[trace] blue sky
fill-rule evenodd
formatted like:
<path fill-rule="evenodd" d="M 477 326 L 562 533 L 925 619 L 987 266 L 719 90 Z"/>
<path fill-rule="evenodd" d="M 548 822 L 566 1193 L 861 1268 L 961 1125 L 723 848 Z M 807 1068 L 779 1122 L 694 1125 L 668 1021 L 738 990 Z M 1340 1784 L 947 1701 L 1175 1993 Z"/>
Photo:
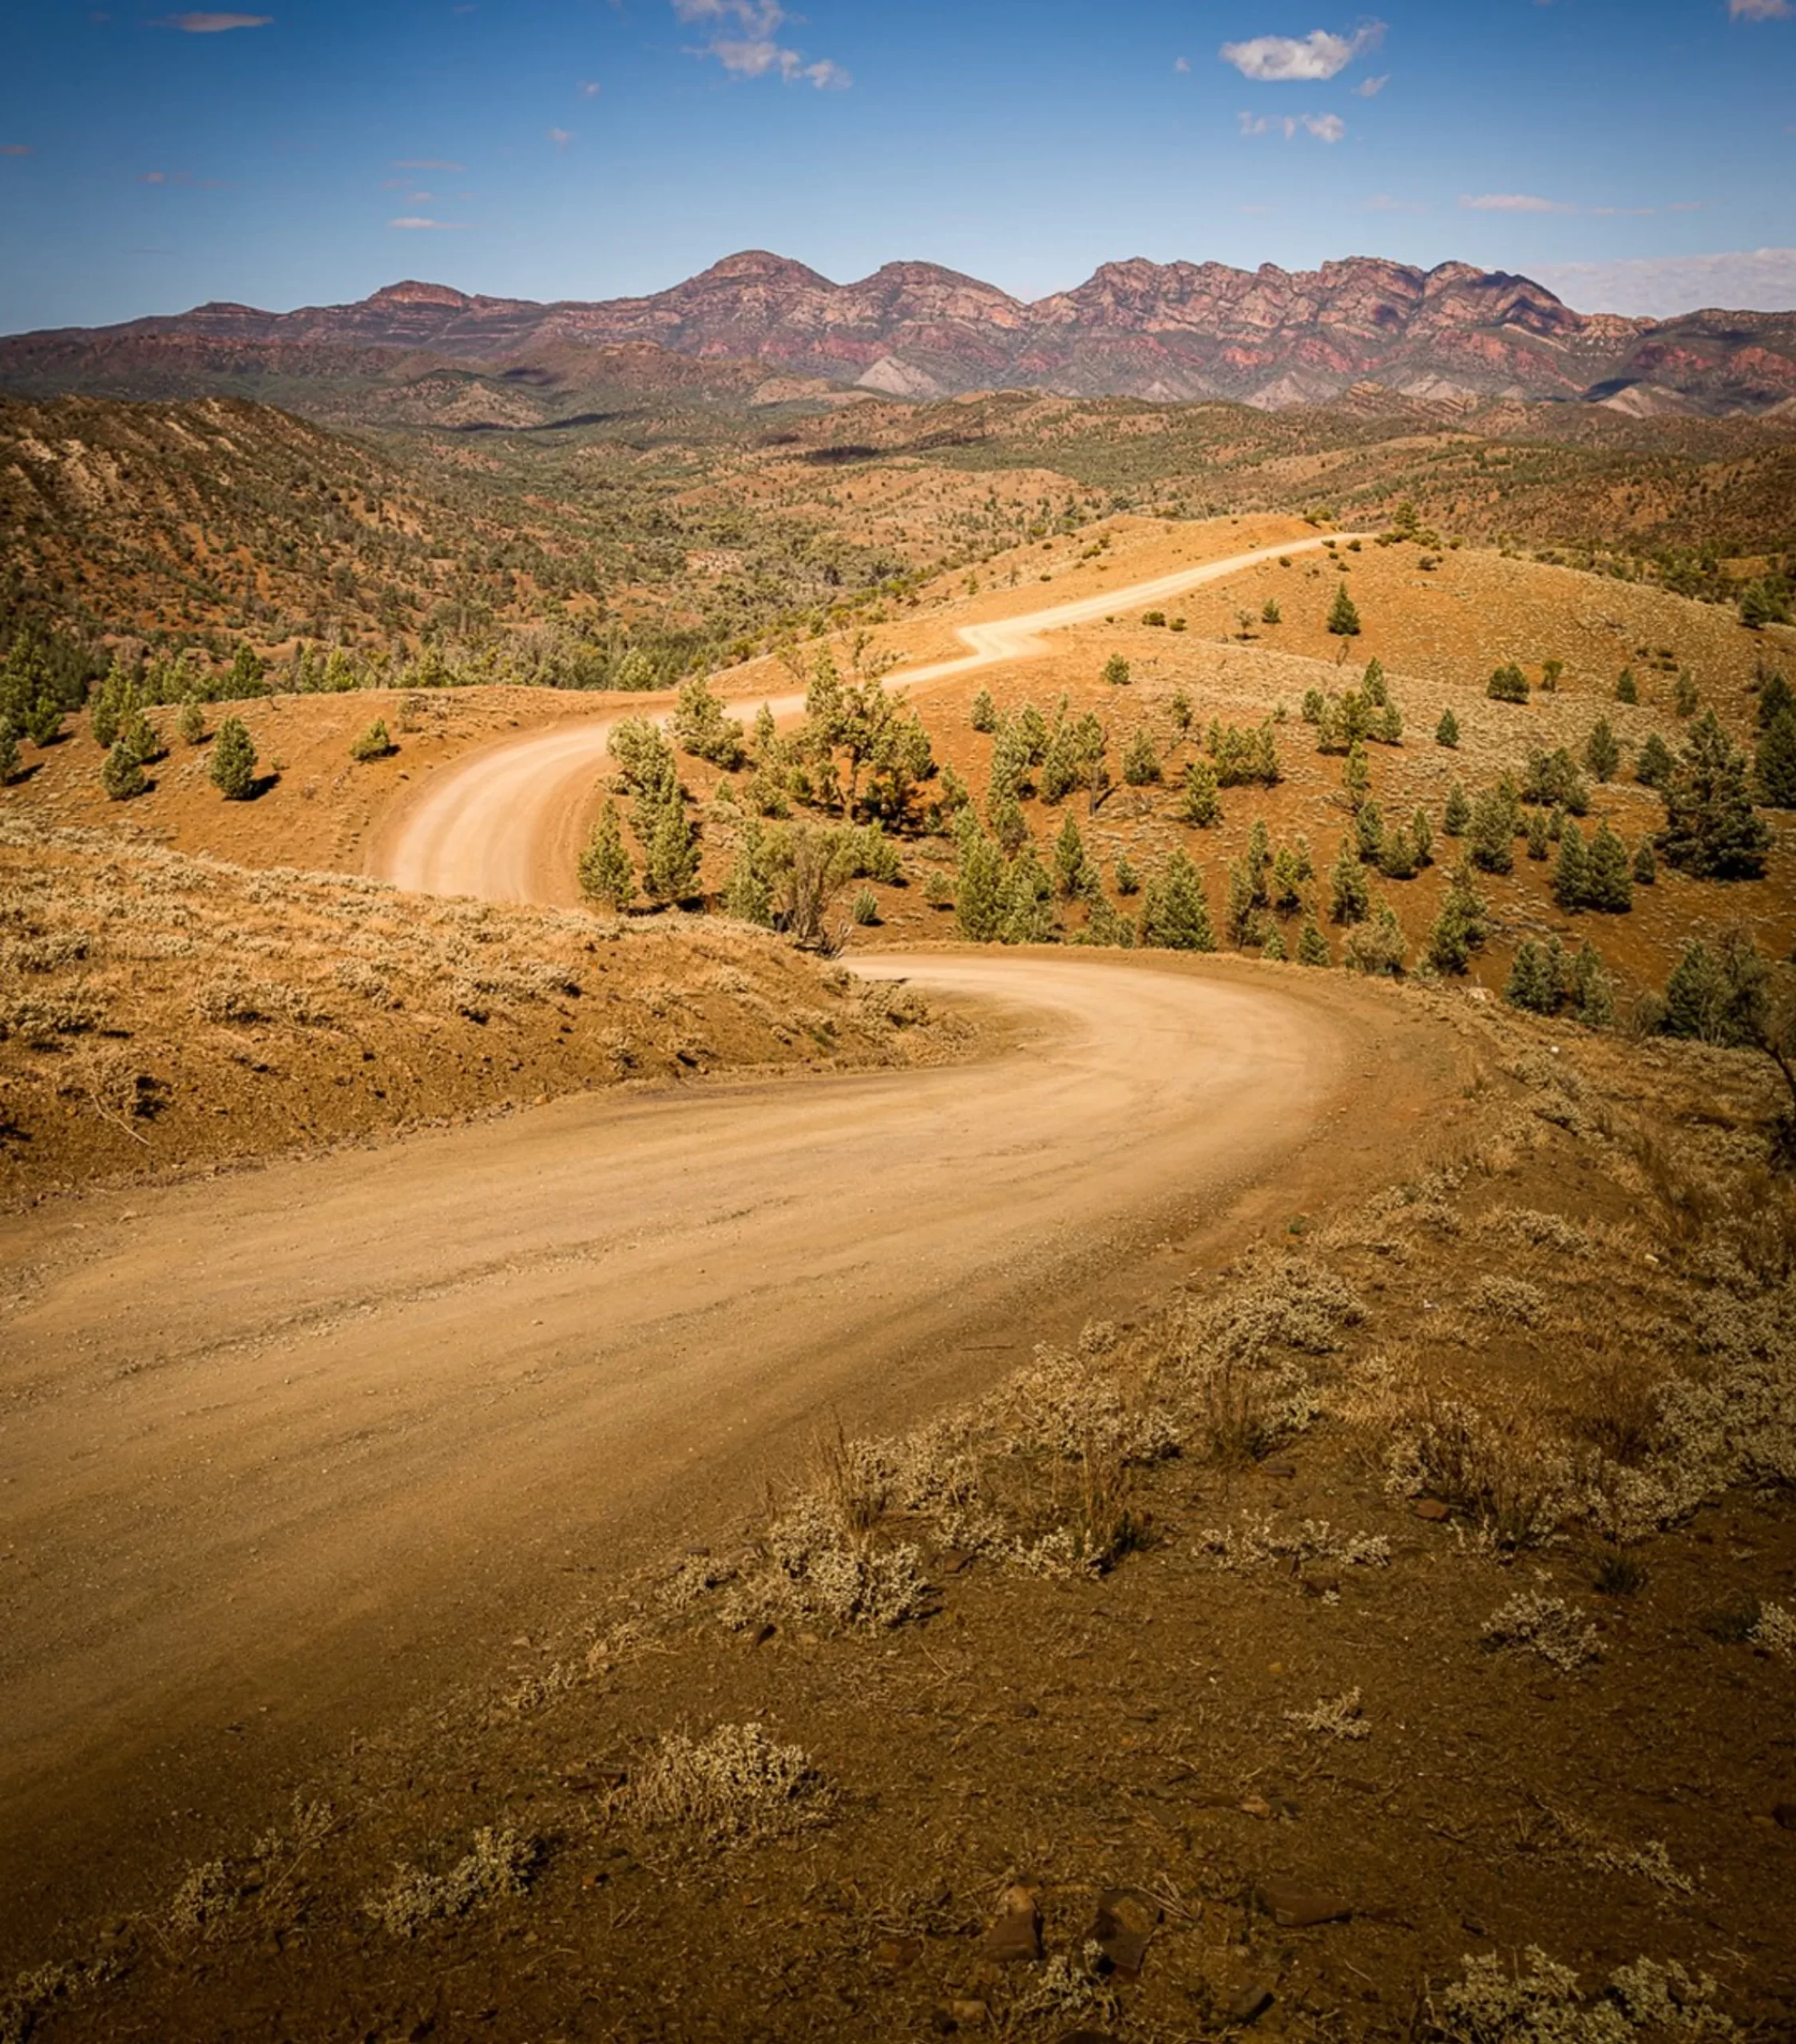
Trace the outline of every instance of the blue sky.
<path fill-rule="evenodd" d="M 161 14 L 42 2 L 11 8 L 0 36 L 0 331 L 116 320 L 220 297 L 278 308 L 352 299 L 406 275 L 526 298 L 604 298 L 664 287 L 739 248 L 767 247 L 846 280 L 897 257 L 940 261 L 1029 298 L 1079 283 L 1102 260 L 1132 256 L 1302 267 L 1358 252 L 1525 271 L 1586 308 L 1666 312 L 1696 303 L 1796 307 L 1796 0 L 1390 0 L 1372 14 L 1271 0 L 248 0 L 252 11 Z"/>

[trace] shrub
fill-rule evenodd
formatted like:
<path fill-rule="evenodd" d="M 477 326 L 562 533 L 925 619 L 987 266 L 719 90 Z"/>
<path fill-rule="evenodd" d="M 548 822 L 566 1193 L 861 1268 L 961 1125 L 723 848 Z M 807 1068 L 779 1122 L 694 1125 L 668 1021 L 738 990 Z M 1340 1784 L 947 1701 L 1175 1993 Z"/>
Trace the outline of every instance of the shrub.
<path fill-rule="evenodd" d="M 385 720 L 378 719 L 351 742 L 349 750 L 352 761 L 363 763 L 388 756 L 398 749 L 391 739 Z"/>
<path fill-rule="evenodd" d="M 1489 1651 L 1531 1652 L 1563 1674 L 1574 1672 L 1600 1658 L 1604 1649 L 1595 1627 L 1587 1622 L 1583 1614 L 1561 1598 L 1525 1591 L 1511 1598 L 1488 1619 L 1481 1630 L 1484 1644 Z"/>
<path fill-rule="evenodd" d="M 1686 669 L 1679 673 L 1675 687 L 1674 705 L 1677 716 L 1687 719 L 1695 714 L 1699 704 L 1699 691 L 1694 676 Z"/>
<path fill-rule="evenodd" d="M 880 920 L 878 897 L 871 888 L 862 887 L 854 897 L 850 907 L 851 919 L 857 926 L 866 927 L 877 925 Z"/>
<path fill-rule="evenodd" d="M 1334 636 L 1349 637 L 1360 636 L 1362 626 L 1358 612 L 1349 593 L 1346 582 L 1342 582 L 1338 586 L 1327 620 L 1327 631 Z"/>
<path fill-rule="evenodd" d="M 1131 671 L 1129 662 L 1120 653 L 1112 653 L 1106 662 L 1103 672 L 1103 680 L 1108 686 L 1118 687 L 1128 685 L 1131 679 Z"/>
<path fill-rule="evenodd" d="M 198 695 L 189 694 L 182 701 L 177 720 L 177 730 L 184 743 L 190 746 L 196 746 L 204 742 L 206 734 L 206 720 L 203 705 Z"/>
<path fill-rule="evenodd" d="M 1639 700 L 1638 687 L 1631 668 L 1624 668 L 1617 681 L 1615 691 L 1616 700 L 1628 705 L 1636 705 Z"/>
<path fill-rule="evenodd" d="M 254 791 L 257 755 L 249 733 L 240 719 L 230 715 L 222 722 L 213 744 L 209 769 L 209 778 L 226 800 L 240 801 L 248 798 Z"/>
<path fill-rule="evenodd" d="M 705 759 L 728 771 L 740 766 L 745 756 L 743 728 L 739 721 L 725 718 L 720 700 L 712 693 L 704 675 L 694 674 L 680 683 L 672 723 L 674 738 L 690 755 Z"/>
<path fill-rule="evenodd" d="M 714 1847 L 779 1836 L 823 1818 L 831 1800 L 821 1778 L 801 1748 L 776 1744 L 759 1723 L 720 1726 L 702 1741 L 680 1732 L 664 1735 L 657 1749 L 620 1793 L 624 1812 L 646 1826 L 682 1828 Z"/>
<path fill-rule="evenodd" d="M 1656 861 L 1651 842 L 1643 838 L 1635 850 L 1632 862 L 1632 877 L 1635 884 L 1640 885 L 1653 885 L 1656 881 Z"/>
<path fill-rule="evenodd" d="M 1256 728 L 1212 723 L 1205 744 L 1215 763 L 1215 776 L 1219 787 L 1256 784 L 1271 787 L 1282 779 L 1274 727 L 1270 719 Z"/>
<path fill-rule="evenodd" d="M 1453 750 L 1459 745 L 1461 733 L 1457 721 L 1450 708 L 1443 711 L 1436 729 L 1436 743 L 1442 747 Z"/>
<path fill-rule="evenodd" d="M 1486 694 L 1489 699 L 1513 703 L 1524 703 L 1528 700 L 1530 691 L 1526 676 L 1519 667 L 1512 663 L 1494 671 L 1487 686 Z"/>
<path fill-rule="evenodd" d="M 1528 803 L 1563 808 L 1572 815 L 1582 816 L 1588 812 L 1588 794 L 1569 753 L 1563 747 L 1548 753 L 1537 747 L 1530 751 L 1519 794 L 1521 800 Z"/>
<path fill-rule="evenodd" d="M 1347 970 L 1370 976 L 1402 976 L 1407 948 L 1398 920 L 1389 906 L 1380 903 L 1370 921 L 1362 921 L 1350 930 L 1343 943 L 1343 963 Z"/>
<path fill-rule="evenodd" d="M 1282 623 L 1282 614 L 1280 607 L 1276 599 L 1269 597 L 1263 604 L 1261 613 L 1261 622 L 1266 625 L 1275 626 Z"/>

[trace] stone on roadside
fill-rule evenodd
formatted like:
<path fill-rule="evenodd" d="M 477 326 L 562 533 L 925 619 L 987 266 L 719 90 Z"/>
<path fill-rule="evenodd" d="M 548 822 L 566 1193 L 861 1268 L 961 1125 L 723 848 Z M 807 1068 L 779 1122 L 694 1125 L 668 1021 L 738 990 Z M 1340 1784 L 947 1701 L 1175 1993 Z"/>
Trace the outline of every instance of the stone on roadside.
<path fill-rule="evenodd" d="M 1272 1880 L 1259 1883 L 1255 1892 L 1259 1907 L 1282 1927 L 1306 1927 L 1346 1919 L 1353 1914 L 1350 1903 L 1328 1892 L 1287 1881 Z"/>

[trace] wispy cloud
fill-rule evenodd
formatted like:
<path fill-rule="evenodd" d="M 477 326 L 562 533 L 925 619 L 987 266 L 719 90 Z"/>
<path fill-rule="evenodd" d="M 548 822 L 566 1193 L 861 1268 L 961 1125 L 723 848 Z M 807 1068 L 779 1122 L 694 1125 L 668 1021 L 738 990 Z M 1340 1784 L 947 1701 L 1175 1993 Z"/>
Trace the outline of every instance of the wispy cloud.
<path fill-rule="evenodd" d="M 28 156 L 33 153 L 33 145 L 20 143 L 0 145 L 0 156 L 17 157 Z"/>
<path fill-rule="evenodd" d="M 1334 144 L 1342 140 L 1346 131 L 1344 121 L 1334 113 L 1306 113 L 1294 116 L 1255 115 L 1244 112 L 1239 116 L 1239 133 L 1247 137 L 1281 133 L 1288 141 L 1303 132 L 1326 144 Z"/>
<path fill-rule="evenodd" d="M 391 220 L 387 224 L 390 228 L 410 231 L 462 232 L 467 231 L 467 224 L 444 222 L 425 216 L 404 216 Z"/>
<path fill-rule="evenodd" d="M 808 60 L 800 50 L 779 42 L 777 33 L 787 24 L 797 19 L 775 0 L 672 0 L 674 14 L 681 22 L 709 27 L 711 33 L 705 44 L 689 53 L 716 59 L 731 74 L 750 79 L 776 75 L 787 83 L 807 83 L 819 89 L 845 89 L 853 83 L 845 68 L 830 59 Z"/>
<path fill-rule="evenodd" d="M 1533 271 L 1535 279 L 1582 310 L 1608 311 L 1662 319 L 1703 307 L 1762 311 L 1796 311 L 1796 248 L 1763 248 L 1750 251 L 1549 265 Z"/>
<path fill-rule="evenodd" d="M 403 159 L 394 160 L 393 168 L 406 170 L 459 172 L 465 168 L 461 163 L 447 160 L 430 159 Z"/>
<path fill-rule="evenodd" d="M 580 97 L 587 99 L 595 98 L 601 95 L 602 85 L 599 81 L 582 81 L 578 83 L 577 91 Z"/>
<path fill-rule="evenodd" d="M 1358 96 L 1370 100 L 1380 93 L 1390 81 L 1390 73 L 1368 77 L 1350 89 Z"/>
<path fill-rule="evenodd" d="M 1191 69 L 1190 61 L 1182 55 L 1175 59 L 1173 67 L 1175 73 L 1180 74 L 1188 74 Z"/>
<path fill-rule="evenodd" d="M 1790 0 L 1729 0 L 1729 18 L 1736 20 L 1760 21 L 1790 18 L 1793 11 Z"/>
<path fill-rule="evenodd" d="M 1461 208 L 1475 211 L 1535 213 L 1568 213 L 1576 209 L 1568 204 L 1536 195 L 1516 193 L 1491 193 L 1481 195 L 1462 195 L 1459 201 Z"/>
<path fill-rule="evenodd" d="M 1233 65 L 1247 77 L 1260 82 L 1317 82 L 1332 79 L 1362 54 L 1380 46 L 1386 32 L 1384 23 L 1372 21 L 1347 38 L 1318 30 L 1303 38 L 1263 36 L 1239 42 L 1224 43 L 1219 52 L 1221 60 Z"/>
<path fill-rule="evenodd" d="M 555 125 L 546 131 L 547 137 L 558 151 L 565 149 L 573 140 L 572 132 Z"/>
<path fill-rule="evenodd" d="M 1421 202 L 1402 200 L 1389 194 L 1380 193 L 1374 196 L 1366 202 L 1366 210 L 1382 213 L 1420 213 L 1427 210 Z"/>
<path fill-rule="evenodd" d="M 161 18 L 152 25 L 192 34 L 208 34 L 258 28 L 272 24 L 273 17 L 228 12 L 185 12 Z"/>

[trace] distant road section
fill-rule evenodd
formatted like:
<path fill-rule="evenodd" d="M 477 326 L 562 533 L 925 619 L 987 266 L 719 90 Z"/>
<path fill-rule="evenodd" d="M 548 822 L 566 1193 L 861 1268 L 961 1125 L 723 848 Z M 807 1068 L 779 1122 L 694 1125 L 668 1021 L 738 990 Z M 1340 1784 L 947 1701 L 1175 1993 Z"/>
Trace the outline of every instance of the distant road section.
<path fill-rule="evenodd" d="M 592 794 L 617 718 L 601 717 L 529 734 L 477 752 L 436 776 L 373 840 L 370 869 L 407 891 L 517 902 L 573 903 L 577 898 L 575 870 Z M 1045 635 L 1126 610 L 1154 606 L 1273 559 L 1321 549 L 1327 541 L 1318 537 L 1279 543 L 1016 616 L 957 628 L 969 652 L 890 675 L 888 687 L 908 689 L 1045 653 Z M 802 709 L 803 699 L 793 694 L 771 700 L 776 716 Z M 729 705 L 736 715 L 751 715 L 763 699 L 759 695 Z"/>

